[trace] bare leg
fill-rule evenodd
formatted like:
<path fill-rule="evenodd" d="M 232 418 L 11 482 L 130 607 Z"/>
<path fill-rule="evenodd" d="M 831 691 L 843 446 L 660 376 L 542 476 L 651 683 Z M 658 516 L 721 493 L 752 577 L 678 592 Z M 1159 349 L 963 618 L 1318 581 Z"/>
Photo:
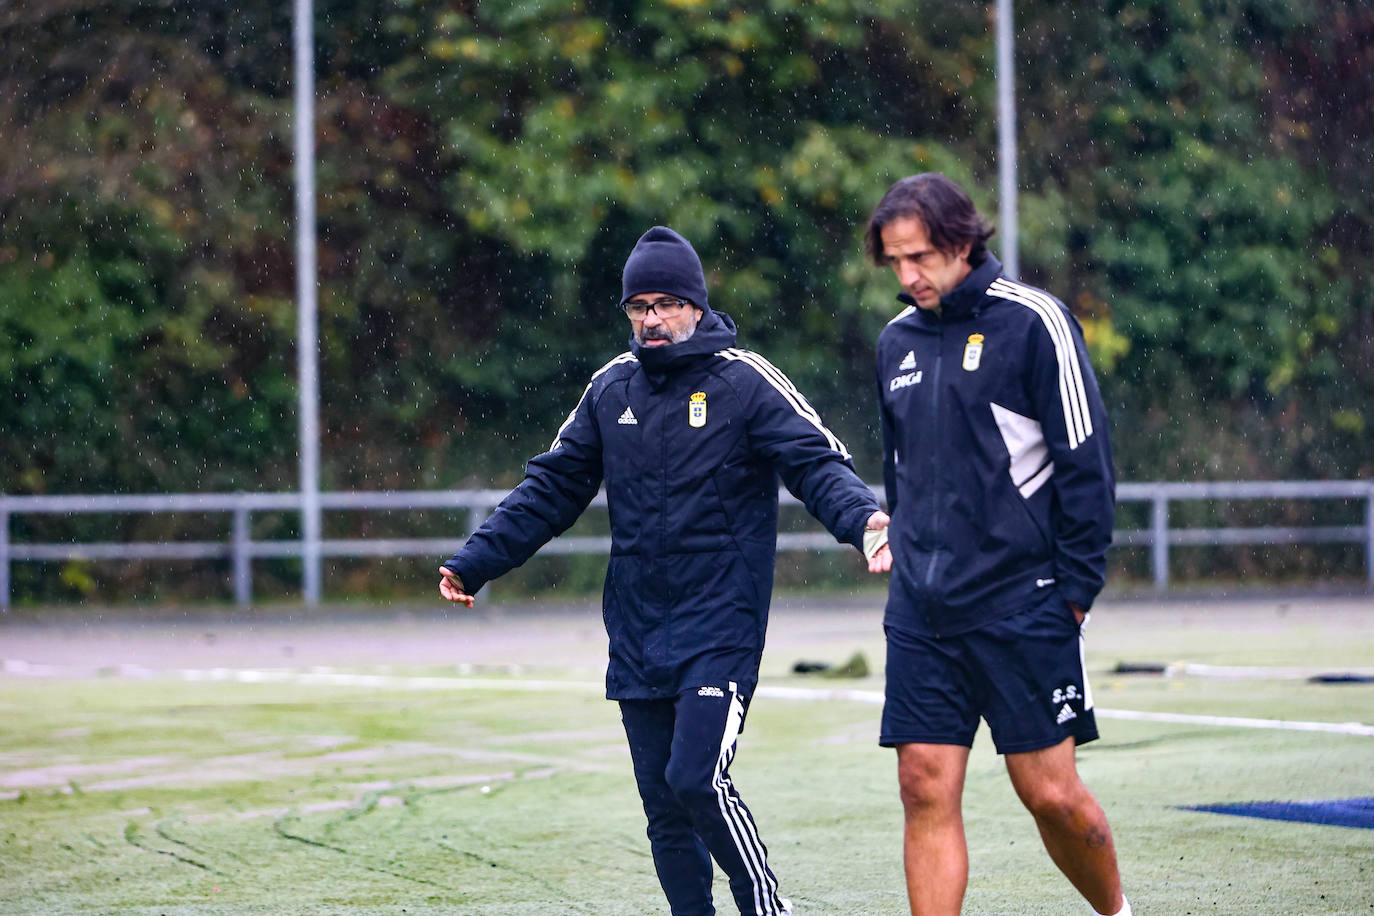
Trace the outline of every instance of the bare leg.
<path fill-rule="evenodd" d="M 968 878 L 968 856 L 961 811 L 962 797 L 969 750 L 964 746 L 908 743 L 897 746 L 899 786 L 905 815 L 904 840 L 904 867 L 912 916 L 959 916 Z"/>
<path fill-rule="evenodd" d="M 1123 905 L 1122 889 L 1111 830 L 1103 810 L 1076 772 L 1074 742 L 1071 738 L 1056 746 L 1033 752 L 1005 755 L 1006 765 L 1015 791 L 1033 816 L 1049 856 L 1084 898 L 1100 913 L 1116 914 Z"/>

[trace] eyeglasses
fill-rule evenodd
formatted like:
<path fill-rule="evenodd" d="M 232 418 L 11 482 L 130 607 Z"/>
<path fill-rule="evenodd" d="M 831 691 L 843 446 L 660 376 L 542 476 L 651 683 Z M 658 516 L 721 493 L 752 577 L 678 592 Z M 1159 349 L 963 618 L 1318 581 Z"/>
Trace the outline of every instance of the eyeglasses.
<path fill-rule="evenodd" d="M 623 309 L 629 318 L 633 320 L 643 320 L 652 309 L 659 317 L 666 318 L 676 315 L 684 308 L 693 304 L 688 300 L 679 298 L 665 297 L 647 303 L 643 302 L 628 302 L 623 305 Z"/>

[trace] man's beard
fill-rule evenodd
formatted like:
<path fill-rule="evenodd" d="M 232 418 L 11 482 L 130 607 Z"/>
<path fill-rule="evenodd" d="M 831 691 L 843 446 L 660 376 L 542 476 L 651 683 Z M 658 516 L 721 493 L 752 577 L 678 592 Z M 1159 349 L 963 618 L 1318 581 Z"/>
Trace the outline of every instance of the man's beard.
<path fill-rule="evenodd" d="M 676 334 L 670 333 L 668 329 L 663 327 L 649 328 L 641 328 L 636 335 L 637 342 L 643 345 L 650 340 L 663 340 L 671 344 L 681 343 L 692 337 L 698 325 L 694 323 Z"/>

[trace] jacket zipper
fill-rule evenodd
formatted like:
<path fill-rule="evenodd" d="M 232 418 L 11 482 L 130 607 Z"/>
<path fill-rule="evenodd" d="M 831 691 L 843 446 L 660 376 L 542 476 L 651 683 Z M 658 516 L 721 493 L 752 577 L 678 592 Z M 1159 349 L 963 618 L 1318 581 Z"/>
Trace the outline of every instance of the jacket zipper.
<path fill-rule="evenodd" d="M 924 582 L 929 589 L 932 584 L 942 540 L 940 533 L 941 523 L 940 515 L 939 470 L 939 460 L 936 447 L 927 449 L 932 471 L 930 475 L 932 500 L 931 523 L 933 549 Z M 944 324 L 942 319 L 938 326 L 936 358 L 932 382 L 931 406 L 932 418 L 931 426 L 933 434 L 928 441 L 938 444 L 941 440 L 941 372 L 943 357 Z"/>

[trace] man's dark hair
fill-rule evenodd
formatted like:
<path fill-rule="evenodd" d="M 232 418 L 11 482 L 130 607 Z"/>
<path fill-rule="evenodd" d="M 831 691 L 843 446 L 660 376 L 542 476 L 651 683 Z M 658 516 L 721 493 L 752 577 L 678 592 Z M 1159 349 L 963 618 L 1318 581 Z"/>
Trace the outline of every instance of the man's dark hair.
<path fill-rule="evenodd" d="M 866 230 L 865 250 L 876 265 L 886 266 L 881 235 L 883 227 L 894 220 L 902 218 L 919 218 L 936 249 L 946 254 L 952 254 L 966 242 L 971 246 L 967 261 L 976 268 L 987 258 L 986 242 L 997 230 L 979 214 L 969 196 L 959 184 L 940 173 L 923 173 L 901 179 L 888 189 L 872 214 Z"/>

